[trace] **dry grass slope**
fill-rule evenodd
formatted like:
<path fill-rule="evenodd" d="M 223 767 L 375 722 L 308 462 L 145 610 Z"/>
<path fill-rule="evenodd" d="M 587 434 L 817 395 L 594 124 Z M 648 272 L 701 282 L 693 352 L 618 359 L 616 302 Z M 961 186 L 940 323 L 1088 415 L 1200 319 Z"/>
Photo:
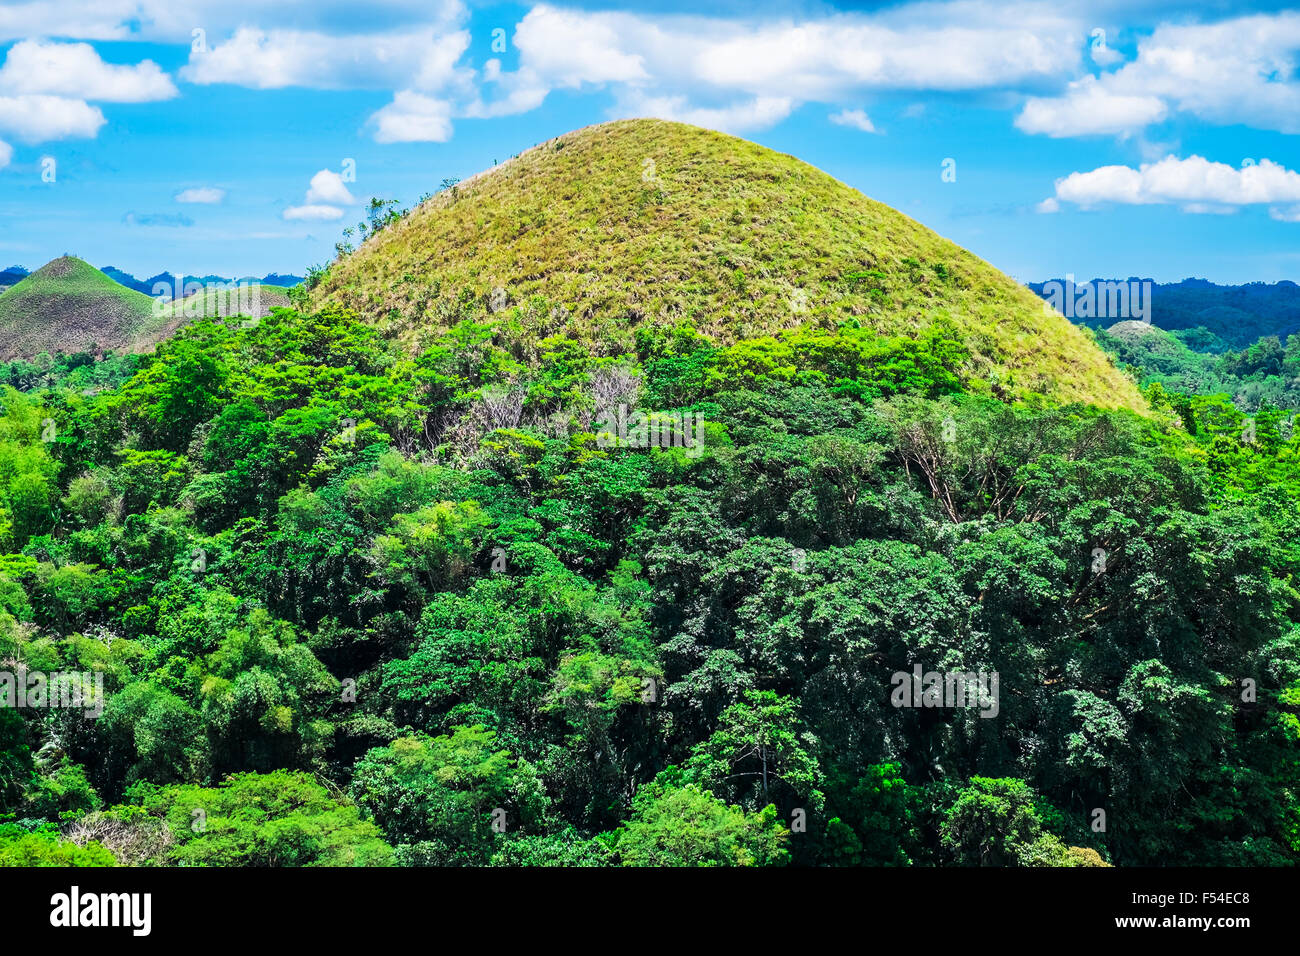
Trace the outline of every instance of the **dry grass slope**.
<path fill-rule="evenodd" d="M 515 319 L 533 340 L 560 332 L 580 338 L 602 355 L 630 351 L 638 324 L 689 321 L 722 344 L 805 325 L 831 328 L 850 320 L 883 332 L 911 335 L 943 315 L 956 323 L 975 356 L 967 375 L 976 385 L 1009 397 L 1033 393 L 1109 406 L 1146 407 L 1137 391 L 1082 332 L 1009 277 L 913 220 L 796 159 L 737 138 L 687 125 L 657 120 L 627 120 L 587 127 L 535 147 L 434 197 L 334 265 L 313 294 L 315 304 L 343 304 L 415 345 L 424 330 L 499 306 L 504 289 L 506 308 L 495 317 Z"/>

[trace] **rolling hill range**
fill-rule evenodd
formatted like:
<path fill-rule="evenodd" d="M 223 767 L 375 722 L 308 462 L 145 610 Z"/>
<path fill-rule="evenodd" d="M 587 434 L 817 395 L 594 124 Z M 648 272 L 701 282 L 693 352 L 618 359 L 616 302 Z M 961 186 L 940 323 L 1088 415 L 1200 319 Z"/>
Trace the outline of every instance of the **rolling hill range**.
<path fill-rule="evenodd" d="M 50 262 L 0 293 L 0 360 L 32 357 L 42 352 L 54 353 L 146 351 L 181 325 L 199 318 L 214 318 L 249 311 L 251 302 L 260 316 L 268 314 L 271 308 L 288 305 L 287 291 L 279 286 L 252 284 L 234 296 L 210 288 L 157 310 L 154 298 L 122 285 L 76 256 L 63 256 Z"/>
<path fill-rule="evenodd" d="M 720 133 L 661 120 L 627 120 L 587 127 L 547 142 L 436 195 L 332 265 L 312 293 L 314 306 L 345 305 L 415 346 L 426 331 L 491 314 L 511 322 L 517 350 L 537 361 L 539 339 L 561 332 L 577 337 L 603 356 L 627 353 L 645 326 L 674 327 L 686 321 L 721 345 L 805 326 L 830 328 L 853 323 L 888 334 L 915 334 L 941 318 L 954 323 L 973 356 L 965 375 L 1001 395 L 1046 394 L 1057 400 L 1143 408 L 1138 392 L 1081 331 L 1010 277 L 904 215 L 863 195 L 799 159 Z"/>
<path fill-rule="evenodd" d="M 298 284 L 303 280 L 300 276 L 271 273 L 263 277 L 247 276 L 232 278 L 211 274 L 200 276 L 185 275 L 179 278 L 182 286 L 197 282 L 207 285 L 234 282 L 248 283 L 287 288 Z M 159 283 L 169 286 L 176 286 L 178 277 L 174 273 L 164 272 L 142 279 L 113 266 L 105 266 L 100 269 L 108 276 L 126 287 L 151 295 Z"/>

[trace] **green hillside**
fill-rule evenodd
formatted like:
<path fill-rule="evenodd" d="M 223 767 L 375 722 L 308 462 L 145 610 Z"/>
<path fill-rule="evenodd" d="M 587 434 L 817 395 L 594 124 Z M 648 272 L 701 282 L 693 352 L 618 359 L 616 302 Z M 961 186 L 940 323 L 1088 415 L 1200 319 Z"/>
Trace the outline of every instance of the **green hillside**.
<path fill-rule="evenodd" d="M 647 326 L 674 327 L 686 322 L 721 344 L 807 326 L 829 330 L 849 323 L 893 335 L 912 335 L 941 319 L 951 320 L 972 355 L 963 376 L 974 389 L 1009 398 L 1033 392 L 1106 406 L 1144 407 L 1137 390 L 1080 331 L 1008 276 L 909 218 L 796 159 L 721 133 L 659 120 L 628 120 L 588 127 L 551 140 L 434 197 L 333 265 L 314 291 L 314 305 L 342 304 L 412 343 L 463 318 L 493 317 L 515 322 L 517 349 L 536 360 L 539 338 L 563 331 L 588 343 L 599 356 L 628 353 Z"/>
<path fill-rule="evenodd" d="M 232 290 L 221 286 L 211 286 L 184 298 L 172 305 L 169 314 L 184 321 L 190 321 L 203 318 L 220 319 L 246 314 L 258 319 L 269 314 L 271 309 L 291 305 L 287 288 L 261 283 L 248 283 Z"/>
<path fill-rule="evenodd" d="M 286 288 L 252 283 L 231 291 L 214 285 L 174 303 L 157 306 L 153 298 L 118 283 L 80 258 L 65 256 L 52 261 L 0 294 L 0 361 L 32 357 L 42 352 L 145 352 L 181 326 L 198 319 L 219 319 L 252 313 L 258 318 L 268 315 L 271 309 L 290 305 Z"/>
<path fill-rule="evenodd" d="M 1201 328 L 1169 330 L 1137 321 L 1125 321 L 1095 332 L 1099 346 L 1114 358 L 1117 364 L 1130 370 L 1143 387 L 1158 383 L 1164 391 L 1189 395 L 1226 395 L 1241 410 L 1251 414 L 1267 407 L 1291 410 L 1300 409 L 1300 336 L 1291 335 L 1284 346 L 1277 336 L 1263 336 L 1243 349 L 1220 349 L 1223 340 Z"/>
<path fill-rule="evenodd" d="M 153 343 L 175 326 L 169 316 L 155 316 L 153 299 L 119 284 L 83 260 L 67 255 L 50 262 L 0 294 L 0 358 L 5 360 L 61 350 L 66 353 L 129 349 L 135 350 Z"/>
<path fill-rule="evenodd" d="M 0 658 L 48 674 L 97 674 L 87 718 L 0 705 L 0 865 L 318 866 L 1285 867 L 1300 861 L 1300 429 L 1274 406 L 1247 414 L 1225 396 L 1148 387 L 1146 411 L 1024 400 L 1015 329 L 1040 346 L 1046 391 L 1142 402 L 1086 338 L 1072 366 L 1061 318 L 1028 306 L 1000 274 L 881 206 L 835 213 L 855 195 L 780 156 L 767 165 L 790 181 L 792 211 L 765 205 L 751 250 L 792 275 L 802 253 L 822 277 L 806 328 L 787 328 L 754 287 L 664 277 L 656 259 L 632 269 L 629 248 L 683 245 L 677 261 L 737 260 L 736 246 L 707 236 L 681 185 L 663 190 L 694 223 L 664 219 L 652 235 L 621 198 L 586 225 L 572 206 L 615 176 L 552 175 L 579 145 L 550 145 L 407 216 L 372 207 L 379 233 L 317 285 L 320 308 L 282 308 L 257 323 L 196 317 L 141 355 L 11 363 L 0 392 Z M 511 253 L 505 213 L 472 212 L 496 175 L 530 205 L 529 183 L 509 184 L 533 163 L 556 241 Z M 874 264 L 900 306 L 828 279 L 851 244 L 833 226 L 888 237 L 893 257 Z M 1175 375 L 1200 374 L 1175 347 L 1184 335 L 1124 322 L 1095 334 L 1124 363 L 1168 361 Z M 1300 377 L 1300 357 L 1273 339 L 1215 357 L 1214 373 Z M 409 268 L 430 297 L 409 316 L 337 306 L 387 286 L 379 268 Z M 678 166 L 722 195 L 767 195 L 757 162 L 714 175 L 676 151 Z M 670 124 L 615 124 L 614 132 L 657 130 L 749 157 L 751 147 Z M 907 321 L 924 301 L 950 305 L 917 335 Z M 477 232 L 486 272 L 475 271 L 471 246 L 425 244 Z M 686 302 L 728 304 L 726 315 L 665 311 Z M 469 282 L 515 288 L 487 304 Z M 635 290 L 647 312 L 619 313 Z M 542 298 L 579 273 L 586 285 Z M 626 249 L 590 237 L 626 232 Z"/>

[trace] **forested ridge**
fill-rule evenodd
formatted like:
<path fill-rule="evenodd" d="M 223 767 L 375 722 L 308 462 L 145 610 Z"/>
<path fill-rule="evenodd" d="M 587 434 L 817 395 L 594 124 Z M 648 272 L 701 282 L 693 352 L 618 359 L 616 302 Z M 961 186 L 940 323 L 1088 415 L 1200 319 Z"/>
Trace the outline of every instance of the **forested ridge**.
<path fill-rule="evenodd" d="M 524 343 L 510 316 L 467 292 L 446 325 L 413 350 L 343 309 L 280 310 L 256 323 L 196 322 L 146 356 L 46 364 L 35 388 L 4 388 L 0 421 L 0 660 L 6 670 L 103 674 L 102 714 L 42 706 L 0 708 L 0 863 L 220 865 L 1291 865 L 1300 853 L 1300 599 L 1293 580 L 1300 562 L 1300 437 L 1268 406 L 1248 418 L 1227 400 L 1147 388 L 1151 414 L 1007 398 L 969 374 L 969 347 L 948 323 L 897 339 L 847 322 L 717 344 L 689 323 L 637 329 L 635 350 L 602 358 L 560 335 Z M 970 707 L 895 707 L 891 677 L 923 671 L 997 672 L 1001 696 L 995 717 Z M 610 438 L 606 424 L 617 408 L 701 416 L 699 446 Z"/>

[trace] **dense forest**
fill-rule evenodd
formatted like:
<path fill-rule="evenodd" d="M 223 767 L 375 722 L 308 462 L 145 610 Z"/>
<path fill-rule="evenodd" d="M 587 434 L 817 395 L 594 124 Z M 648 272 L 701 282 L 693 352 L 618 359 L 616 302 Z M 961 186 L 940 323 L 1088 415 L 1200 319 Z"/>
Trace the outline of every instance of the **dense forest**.
<path fill-rule="evenodd" d="M 1129 367 L 1135 378 L 1148 385 L 1157 381 L 1167 390 L 1190 394 L 1224 394 L 1239 408 L 1251 414 L 1263 408 L 1300 409 L 1300 334 L 1263 336 L 1237 350 L 1203 327 L 1173 331 L 1129 320 L 1096 332 L 1098 343 L 1122 367 Z"/>
<path fill-rule="evenodd" d="M 61 357 L 6 367 L 0 422 L 0 656 L 6 669 L 83 675 L 86 707 L 0 707 L 0 864 L 333 865 L 1288 865 L 1300 858 L 1300 441 L 1283 412 L 1148 384 L 1150 414 L 1002 398 L 963 374 L 969 346 L 941 321 L 921 335 L 893 338 L 857 326 L 782 332 L 721 346 L 690 325 L 637 329 L 636 352 L 602 359 L 561 336 L 524 343 L 510 315 L 467 293 L 457 319 L 410 351 L 341 309 L 281 309 L 257 323 L 198 322 L 140 358 Z M 895 677 L 916 671 L 996 673 L 997 707 L 898 706 Z"/>

